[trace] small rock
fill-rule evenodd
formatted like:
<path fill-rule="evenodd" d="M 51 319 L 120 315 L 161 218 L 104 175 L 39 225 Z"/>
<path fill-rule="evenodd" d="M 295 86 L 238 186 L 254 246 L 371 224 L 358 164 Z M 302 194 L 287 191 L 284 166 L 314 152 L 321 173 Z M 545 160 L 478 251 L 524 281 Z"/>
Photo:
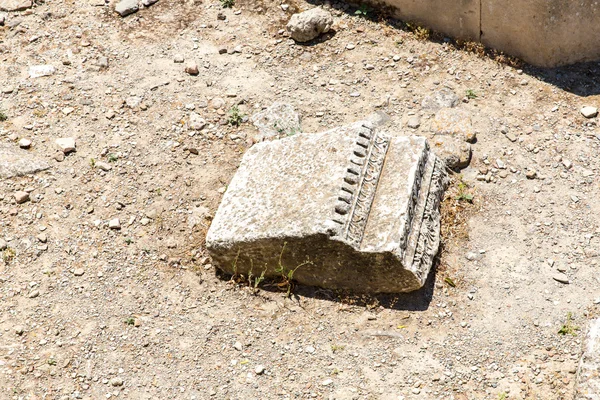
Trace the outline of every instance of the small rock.
<path fill-rule="evenodd" d="M 2 251 L 6 250 L 8 246 L 7 243 L 4 239 L 0 239 L 0 251 Z"/>
<path fill-rule="evenodd" d="M 139 106 L 142 100 L 140 97 L 136 96 L 130 96 L 132 97 L 128 97 L 125 101 L 126 105 L 130 108 L 134 108 Z"/>
<path fill-rule="evenodd" d="M 32 7 L 33 3 L 32 0 L 0 0 L 0 11 L 6 11 L 10 12 L 19 11 L 23 11 L 27 9 Z"/>
<path fill-rule="evenodd" d="M 216 97 L 211 100 L 210 103 L 211 108 L 218 110 L 224 107 L 225 106 L 225 102 L 222 98 Z"/>
<path fill-rule="evenodd" d="M 287 25 L 287 29 L 290 33 L 290 35 L 296 42 L 307 42 L 316 38 L 322 33 L 328 32 L 331 28 L 333 24 L 333 17 L 329 12 L 318 7 L 303 12 L 292 15 Z"/>
<path fill-rule="evenodd" d="M 191 75 L 198 75 L 199 73 L 199 71 L 198 66 L 196 62 L 189 62 L 185 67 L 185 72 Z"/>
<path fill-rule="evenodd" d="M 115 377 L 110 380 L 110 384 L 114 387 L 118 387 L 123 386 L 124 382 L 125 381 L 121 378 L 119 377 Z"/>
<path fill-rule="evenodd" d="M 433 150 L 445 163 L 447 167 L 453 170 L 459 170 L 467 167 L 470 163 L 472 151 L 470 144 L 450 136 L 436 136 L 434 142 Z"/>
<path fill-rule="evenodd" d="M 515 142 L 517 141 L 517 137 L 513 134 L 511 132 L 508 132 L 504 135 L 506 135 L 507 139 L 511 141 L 511 142 Z"/>
<path fill-rule="evenodd" d="M 262 365 L 257 365 L 255 368 L 255 373 L 258 375 L 260 375 L 264 373 L 265 369 L 266 368 Z"/>
<path fill-rule="evenodd" d="M 31 140 L 23 138 L 24 139 L 19 140 L 19 147 L 23 149 L 27 149 L 31 147 Z"/>
<path fill-rule="evenodd" d="M 559 273 L 555 273 L 552 277 L 554 280 L 560 283 L 566 284 L 570 284 L 569 279 L 567 275 L 561 272 L 557 272 Z"/>
<path fill-rule="evenodd" d="M 531 170 L 527 170 L 527 172 L 525 174 L 526 178 L 529 179 L 535 179 L 537 176 L 537 172 L 535 170 L 529 169 Z"/>
<path fill-rule="evenodd" d="M 97 61 L 97 64 L 99 68 L 105 69 L 109 67 L 109 65 L 108 58 L 104 56 L 100 56 Z"/>
<path fill-rule="evenodd" d="M 39 290 L 35 290 L 30 293 L 29 293 L 28 297 L 31 298 L 37 298 L 40 294 Z"/>
<path fill-rule="evenodd" d="M 30 198 L 29 193 L 22 191 L 17 191 L 16 193 L 15 191 L 14 197 L 17 204 L 22 204 L 30 200 Z"/>
<path fill-rule="evenodd" d="M 174 57 L 174 63 L 183 63 L 185 60 L 184 56 L 180 54 L 176 54 Z"/>
<path fill-rule="evenodd" d="M 110 229 L 118 230 L 122 228 L 121 227 L 120 220 L 117 218 L 115 218 L 110 220 L 108 225 Z"/>
<path fill-rule="evenodd" d="M 413 116 L 409 118 L 407 122 L 407 125 L 409 128 L 416 129 L 420 127 L 420 120 L 418 116 Z"/>
<path fill-rule="evenodd" d="M 73 274 L 76 276 L 80 276 L 84 275 L 85 272 L 83 268 L 77 268 L 73 270 Z"/>
<path fill-rule="evenodd" d="M 138 11 L 139 9 L 138 0 L 120 0 L 115 6 L 115 12 L 116 12 L 122 17 L 132 14 Z"/>
<path fill-rule="evenodd" d="M 477 139 L 477 135 L 475 131 L 470 131 L 472 132 L 467 132 L 465 135 L 465 141 L 469 143 L 476 143 Z"/>
<path fill-rule="evenodd" d="M 427 96 L 423 100 L 421 104 L 423 108 L 434 111 L 437 111 L 443 108 L 451 108 L 455 107 L 460 103 L 460 99 L 456 93 L 449 88 L 442 88 Z"/>
<path fill-rule="evenodd" d="M 333 382 L 333 380 L 331 379 L 326 379 L 320 383 L 322 384 L 320 385 L 326 386 L 330 386 Z"/>
<path fill-rule="evenodd" d="M 142 0 L 142 4 L 144 7 L 148 7 L 158 2 L 158 0 Z"/>
<path fill-rule="evenodd" d="M 48 239 L 47 236 L 48 235 L 44 233 L 40 233 L 37 237 L 38 240 L 42 243 L 46 243 Z"/>
<path fill-rule="evenodd" d="M 15 334 L 16 334 L 20 336 L 24 333 L 24 329 L 23 326 L 19 325 L 17 325 L 13 327 Z"/>
<path fill-rule="evenodd" d="M 593 118 L 597 116 L 598 114 L 598 110 L 596 107 L 586 106 L 581 109 L 581 114 L 586 118 Z"/>
<path fill-rule="evenodd" d="M 431 129 L 434 134 L 439 135 L 448 135 L 455 136 L 469 142 L 466 138 L 475 136 L 472 124 L 471 116 L 469 112 L 458 109 L 444 108 L 438 111 L 431 124 Z"/>
<path fill-rule="evenodd" d="M 61 162 L 64 161 L 65 155 L 63 152 L 56 152 L 53 157 L 57 162 Z"/>
<path fill-rule="evenodd" d="M 189 126 L 192 130 L 196 130 L 198 131 L 203 129 L 206 125 L 206 121 L 198 114 L 194 112 L 191 112 L 189 118 Z"/>
<path fill-rule="evenodd" d="M 571 169 L 573 165 L 571 161 L 567 159 L 563 159 L 562 164 L 563 162 L 563 166 L 568 170 Z"/>
<path fill-rule="evenodd" d="M 29 67 L 29 74 L 30 78 L 37 78 L 41 77 L 50 76 L 54 74 L 56 70 L 55 66 L 49 65 L 38 65 L 34 66 Z"/>
<path fill-rule="evenodd" d="M 237 341 L 238 342 L 235 342 L 233 346 L 235 350 L 242 351 L 243 349 L 243 347 L 241 342 Z"/>
<path fill-rule="evenodd" d="M 76 150 L 76 143 L 74 138 L 70 137 L 68 138 L 62 138 L 56 139 L 55 143 L 58 147 L 64 154 L 68 154 Z"/>
<path fill-rule="evenodd" d="M 96 167 L 106 172 L 110 171 L 112 168 L 113 167 L 109 164 L 105 162 L 99 161 L 98 160 L 95 164 Z"/>

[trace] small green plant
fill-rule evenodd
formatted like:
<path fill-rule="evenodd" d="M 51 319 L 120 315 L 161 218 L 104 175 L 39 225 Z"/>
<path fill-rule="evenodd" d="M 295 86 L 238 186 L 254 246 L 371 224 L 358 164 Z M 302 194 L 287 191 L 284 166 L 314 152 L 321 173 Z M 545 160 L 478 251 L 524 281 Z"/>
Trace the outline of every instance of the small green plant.
<path fill-rule="evenodd" d="M 91 168 L 95 168 L 96 162 L 97 161 L 93 158 L 90 158 L 90 164 Z"/>
<path fill-rule="evenodd" d="M 0 108 L 0 122 L 6 121 L 8 118 L 8 117 L 2 108 L 1 110 Z"/>
<path fill-rule="evenodd" d="M 478 97 L 474 90 L 470 89 L 469 88 L 466 92 L 466 97 L 469 99 L 474 99 Z"/>
<path fill-rule="evenodd" d="M 127 245 L 131 245 L 133 243 L 133 239 L 129 237 L 125 238 L 124 240 Z"/>
<path fill-rule="evenodd" d="M 424 27 L 418 24 L 412 23 L 406 23 L 406 27 L 408 31 L 412 32 L 418 40 L 424 41 L 429 39 L 430 38 L 432 33 L 430 29 Z"/>
<path fill-rule="evenodd" d="M 456 196 L 456 200 L 461 201 L 465 201 L 469 203 L 473 203 L 473 195 L 467 191 L 469 189 L 468 188 L 467 184 L 462 181 L 460 181 L 458 185 L 458 195 Z"/>
<path fill-rule="evenodd" d="M 355 11 L 355 15 L 356 15 L 363 18 L 368 18 L 368 14 L 369 14 L 371 10 L 370 9 L 366 4 L 363 4 L 359 6 L 359 8 Z"/>
<path fill-rule="evenodd" d="M 109 153 L 107 156 L 108 163 L 109 162 L 116 162 L 118 160 L 118 156 L 112 153 Z"/>
<path fill-rule="evenodd" d="M 12 248 L 8 247 L 2 253 L 2 258 L 5 264 L 7 264 L 14 259 L 16 255 L 16 251 Z"/>
<path fill-rule="evenodd" d="M 260 276 L 256 277 L 254 280 L 253 287 L 255 291 L 258 289 L 259 285 L 263 282 L 265 278 L 266 268 L 265 268 L 262 272 Z M 251 282 L 250 282 L 251 284 L 253 283 Z"/>
<path fill-rule="evenodd" d="M 499 400 L 506 400 L 507 398 L 507 394 L 504 392 L 503 392 L 499 394 L 498 399 Z"/>
<path fill-rule="evenodd" d="M 55 366 L 57 363 L 55 359 L 53 358 L 49 358 L 47 361 L 48 365 Z"/>
<path fill-rule="evenodd" d="M 567 315 L 565 323 L 562 326 L 558 332 L 558 334 L 562 335 L 566 335 L 577 336 L 577 331 L 579 331 L 581 327 L 573 325 L 573 316 L 571 312 L 570 311 Z"/>
<path fill-rule="evenodd" d="M 155 188 L 155 190 L 154 191 L 157 196 L 161 196 L 161 188 Z"/>
<path fill-rule="evenodd" d="M 286 247 L 287 243 L 284 243 L 282 250 L 279 257 L 278 265 L 275 270 L 275 272 L 279 273 L 282 279 L 278 286 L 281 290 L 286 290 L 286 297 L 289 298 L 293 289 L 294 285 L 293 281 L 295 272 L 301 267 L 308 264 L 312 264 L 311 260 L 308 260 L 298 265 L 292 269 L 288 269 L 284 267 L 282 261 L 282 257 Z"/>
<path fill-rule="evenodd" d="M 332 344 L 331 347 L 332 352 L 336 352 L 341 351 L 345 349 L 345 347 L 344 345 L 340 345 Z"/>
<path fill-rule="evenodd" d="M 135 323 L 135 318 L 131 317 L 130 317 L 125 320 L 125 324 L 128 325 L 133 326 Z"/>
<path fill-rule="evenodd" d="M 235 4 L 235 0 L 220 0 L 220 2 L 223 8 L 232 8 Z"/>
<path fill-rule="evenodd" d="M 229 113 L 228 124 L 234 126 L 240 126 L 243 121 L 243 119 L 244 115 L 242 114 L 237 106 L 233 106 L 229 111 Z"/>

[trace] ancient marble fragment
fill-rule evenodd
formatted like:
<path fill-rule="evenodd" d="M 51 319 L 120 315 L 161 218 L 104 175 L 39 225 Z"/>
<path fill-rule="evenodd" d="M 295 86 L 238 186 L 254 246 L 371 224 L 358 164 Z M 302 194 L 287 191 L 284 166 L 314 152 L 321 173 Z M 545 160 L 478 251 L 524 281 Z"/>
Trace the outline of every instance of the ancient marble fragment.
<path fill-rule="evenodd" d="M 375 128 L 368 121 L 315 134 L 300 134 L 277 141 L 259 143 L 247 151 L 221 202 L 206 238 L 207 247 L 216 265 L 227 273 L 272 277 L 284 274 L 303 284 L 336 289 L 349 289 L 357 292 L 388 293 L 413 291 L 422 287 L 426 280 L 439 246 L 440 222 L 439 206 L 447 181 L 444 164 L 430 151 L 426 139 L 419 137 L 399 137 Z"/>

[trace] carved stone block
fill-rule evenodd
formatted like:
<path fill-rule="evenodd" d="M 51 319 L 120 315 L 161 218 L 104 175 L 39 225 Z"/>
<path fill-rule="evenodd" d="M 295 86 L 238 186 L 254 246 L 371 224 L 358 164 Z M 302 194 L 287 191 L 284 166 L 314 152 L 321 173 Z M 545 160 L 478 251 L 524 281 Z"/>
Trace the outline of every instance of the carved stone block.
<path fill-rule="evenodd" d="M 386 293 L 404 292 L 420 289 L 426 280 L 439 244 L 440 219 L 439 206 L 447 181 L 443 163 L 431 152 L 425 139 L 420 137 L 395 137 L 374 128 L 367 121 L 316 134 L 302 134 L 276 141 L 257 144 L 247 151 L 221 202 L 206 238 L 207 247 L 216 265 L 227 273 L 270 277 L 293 273 L 293 279 L 304 284 L 337 289 L 348 289 L 359 292 Z"/>

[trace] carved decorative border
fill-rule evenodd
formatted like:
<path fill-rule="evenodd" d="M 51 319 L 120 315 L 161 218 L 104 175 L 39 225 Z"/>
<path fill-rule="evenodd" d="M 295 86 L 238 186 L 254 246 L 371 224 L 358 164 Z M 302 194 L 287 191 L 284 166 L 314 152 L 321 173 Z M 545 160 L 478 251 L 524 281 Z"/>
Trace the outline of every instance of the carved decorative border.
<path fill-rule="evenodd" d="M 336 235 L 345 240 L 355 247 L 359 246 L 362 241 L 370 210 L 372 205 L 390 141 L 388 137 L 379 132 L 374 132 L 370 126 L 364 124 L 359 133 L 349 168 L 345 177 L 335 209 L 336 217 L 332 220 L 339 225 L 336 231 Z"/>

